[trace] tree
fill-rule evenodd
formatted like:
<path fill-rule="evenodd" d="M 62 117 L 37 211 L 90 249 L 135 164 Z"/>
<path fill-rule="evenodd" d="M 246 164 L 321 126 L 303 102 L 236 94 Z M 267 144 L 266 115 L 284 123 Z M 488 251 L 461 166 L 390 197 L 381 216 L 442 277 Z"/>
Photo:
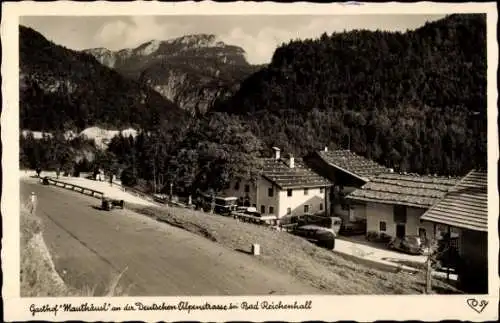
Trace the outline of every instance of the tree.
<path fill-rule="evenodd" d="M 441 265 L 445 260 L 447 269 L 449 273 L 449 268 L 452 264 L 453 260 L 449 258 L 453 253 L 454 248 L 452 248 L 451 243 L 451 238 L 449 231 L 442 240 L 438 240 L 434 237 L 428 241 L 429 249 L 426 259 L 425 263 L 426 267 L 426 277 L 425 294 L 432 294 L 432 275 L 433 271 Z M 459 259 L 458 253 L 452 257 L 456 257 L 455 262 L 458 263 Z"/>
<path fill-rule="evenodd" d="M 122 185 L 133 187 L 134 186 L 137 184 L 137 178 L 135 173 L 134 172 L 133 167 L 130 166 L 126 168 L 121 172 L 121 176 L 120 178 Z"/>
<path fill-rule="evenodd" d="M 170 162 L 170 166 L 176 170 L 176 182 L 191 183 L 191 188 L 205 190 L 212 189 L 217 192 L 223 189 L 233 179 L 256 179 L 260 168 L 259 157 L 262 143 L 237 118 L 233 118 L 224 113 L 215 113 L 198 120 L 186 134 L 184 140 L 178 145 L 177 154 Z"/>

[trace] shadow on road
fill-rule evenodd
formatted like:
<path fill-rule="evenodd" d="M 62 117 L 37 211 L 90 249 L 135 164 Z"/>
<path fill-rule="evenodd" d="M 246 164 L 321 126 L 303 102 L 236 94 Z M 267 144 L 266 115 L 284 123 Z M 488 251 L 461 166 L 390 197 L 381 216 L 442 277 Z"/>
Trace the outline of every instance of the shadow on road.
<path fill-rule="evenodd" d="M 92 208 L 99 211 L 103 211 L 103 208 L 101 206 L 91 205 Z"/>
<path fill-rule="evenodd" d="M 249 255 L 252 255 L 252 252 L 238 248 L 236 248 L 235 251 Z"/>

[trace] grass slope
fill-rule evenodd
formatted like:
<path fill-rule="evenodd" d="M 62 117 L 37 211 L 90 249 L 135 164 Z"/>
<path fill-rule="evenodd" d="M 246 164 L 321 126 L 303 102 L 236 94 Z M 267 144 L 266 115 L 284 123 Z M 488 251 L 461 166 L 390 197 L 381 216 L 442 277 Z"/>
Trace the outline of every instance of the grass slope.
<path fill-rule="evenodd" d="M 89 286 L 80 290 L 67 286 L 56 270 L 49 251 L 43 239 L 43 225 L 41 219 L 35 214 L 30 214 L 28 209 L 25 205 L 21 205 L 20 220 L 21 231 L 20 232 L 20 277 L 21 297 L 53 297 L 76 296 L 126 296 L 124 288 L 118 285 L 123 272 L 116 276 L 109 282 L 104 295 L 95 295 L 95 288 Z"/>
<path fill-rule="evenodd" d="M 41 219 L 35 215 L 30 214 L 26 207 L 22 205 L 20 216 L 21 231 L 20 234 L 21 270 L 20 274 L 21 290 L 21 297 L 46 297 L 68 295 L 68 289 L 61 278 L 57 273 L 42 236 L 42 226 Z"/>
<path fill-rule="evenodd" d="M 401 272 L 389 272 L 373 268 L 353 259 L 346 258 L 327 250 L 318 247 L 300 238 L 284 232 L 276 232 L 264 227 L 242 222 L 229 218 L 186 209 L 165 207 L 147 207 L 134 205 L 128 207 L 133 210 L 161 221 L 203 236 L 219 243 L 230 249 L 249 253 L 251 244 L 256 243 L 261 244 L 261 255 L 257 259 L 267 265 L 291 274 L 328 294 L 421 294 L 424 289 L 425 277 L 423 272 L 416 274 Z M 434 292 L 439 293 L 460 293 L 456 289 L 440 281 L 434 280 Z"/>

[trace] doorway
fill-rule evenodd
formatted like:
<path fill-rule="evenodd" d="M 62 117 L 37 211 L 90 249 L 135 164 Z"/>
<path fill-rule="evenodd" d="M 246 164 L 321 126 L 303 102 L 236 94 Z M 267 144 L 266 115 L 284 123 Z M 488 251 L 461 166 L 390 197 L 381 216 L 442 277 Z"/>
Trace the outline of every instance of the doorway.
<path fill-rule="evenodd" d="M 396 224 L 396 237 L 401 238 L 405 237 L 406 233 L 406 229 L 405 224 Z"/>

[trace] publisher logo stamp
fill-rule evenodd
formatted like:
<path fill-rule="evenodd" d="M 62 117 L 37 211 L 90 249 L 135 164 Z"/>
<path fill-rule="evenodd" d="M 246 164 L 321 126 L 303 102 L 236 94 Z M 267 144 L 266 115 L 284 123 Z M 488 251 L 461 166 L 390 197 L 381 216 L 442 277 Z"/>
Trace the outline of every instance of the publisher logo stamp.
<path fill-rule="evenodd" d="M 469 306 L 471 308 L 478 313 L 481 313 L 485 308 L 488 304 L 488 301 L 483 300 L 479 301 L 477 299 L 471 298 L 472 299 L 467 299 L 467 303 Z"/>

